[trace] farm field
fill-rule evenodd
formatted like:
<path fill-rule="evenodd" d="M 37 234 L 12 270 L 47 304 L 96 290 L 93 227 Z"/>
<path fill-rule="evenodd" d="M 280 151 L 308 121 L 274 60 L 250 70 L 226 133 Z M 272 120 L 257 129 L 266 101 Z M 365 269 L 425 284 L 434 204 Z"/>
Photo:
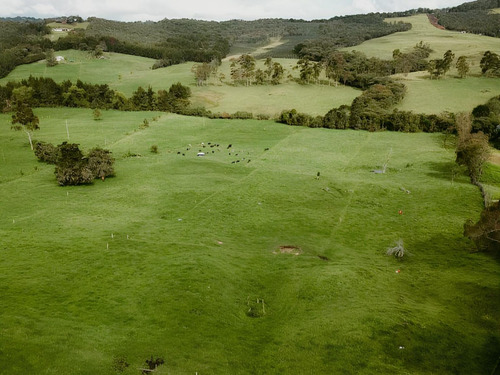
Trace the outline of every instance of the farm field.
<path fill-rule="evenodd" d="M 396 22 L 400 21 L 407 22 L 412 24 L 412 29 L 405 32 L 400 32 L 367 41 L 357 46 L 346 48 L 343 50 L 356 50 L 365 53 L 366 55 L 385 59 L 390 59 L 394 50 L 399 49 L 403 52 L 411 48 L 421 41 L 429 44 L 433 50 L 430 59 L 441 58 L 446 51 L 451 49 L 456 57 L 463 55 L 469 57 L 470 61 L 476 63 L 471 72 L 479 72 L 479 62 L 483 53 L 489 50 L 494 51 L 498 51 L 499 47 L 498 38 L 477 35 L 446 30 L 440 30 L 432 25 L 425 14 L 421 14 L 409 17 L 387 19 L 388 22 Z"/>
<path fill-rule="evenodd" d="M 91 109 L 36 109 L 41 128 L 34 138 L 56 144 L 67 140 L 66 119 L 71 140 L 86 149 L 99 145 L 113 151 L 117 176 L 88 186 L 58 187 L 53 167 L 37 162 L 23 133 L 10 130 L 10 115 L 0 114 L 0 268 L 1 374 L 137 374 L 151 356 L 165 359 L 155 374 L 341 373 L 345 374 L 432 373 L 490 374 L 495 367 L 500 347 L 500 263 L 487 254 L 472 253 L 473 245 L 461 235 L 466 219 L 477 219 L 482 206 L 481 196 L 462 170 L 455 168 L 453 148 L 445 148 L 440 134 L 340 131 L 285 126 L 268 121 L 211 120 L 148 112 L 103 112 L 102 120 L 94 121 Z M 401 238 L 411 255 L 401 262 L 384 254 Z M 386 174 L 370 173 L 387 162 Z M 145 117 L 151 126 L 139 129 Z M 149 152 L 153 144 L 158 146 L 158 154 Z M 196 157 L 198 150 L 206 151 L 206 157 Z M 487 173 L 490 179 L 496 178 L 494 170 Z"/>
<path fill-rule="evenodd" d="M 191 88 L 193 95 L 191 99 L 194 105 L 201 105 L 215 112 L 230 112 L 243 111 L 274 116 L 283 110 L 292 108 L 315 115 L 323 115 L 332 108 L 351 103 L 356 96 L 360 95 L 361 91 L 353 88 L 340 85 L 338 87 L 325 85 L 302 85 L 292 82 L 285 83 L 275 86 L 269 85 L 246 87 L 218 83 L 200 87 L 196 86 L 194 76 L 191 70 L 192 62 L 155 70 L 151 70 L 154 60 L 145 58 L 114 53 L 107 54 L 108 59 L 95 59 L 85 52 L 69 50 L 57 52 L 65 58 L 66 62 L 51 68 L 46 67 L 45 61 L 17 67 L 9 76 L 0 80 L 0 84 L 5 84 L 10 80 L 21 80 L 30 76 L 39 77 L 51 77 L 57 82 L 68 80 L 75 82 L 78 78 L 84 82 L 107 84 L 112 88 L 129 96 L 140 86 L 144 87 L 151 86 L 154 90 L 165 89 L 178 82 Z M 297 75 L 292 69 L 296 59 L 276 59 L 290 74 Z M 230 62 L 226 60 L 218 70 L 230 80 Z M 259 62 L 259 67 L 263 67 L 263 63 Z"/>
<path fill-rule="evenodd" d="M 398 79 L 407 87 L 407 93 L 405 97 L 397 107 L 402 110 L 409 110 L 419 113 L 433 113 L 471 111 L 477 106 L 485 103 L 494 96 L 500 95 L 500 79 L 496 78 L 480 77 L 468 77 L 464 79 L 454 78 L 450 76 L 437 80 L 432 80 L 428 79 L 428 74 L 420 72 L 412 73 L 407 76 L 398 75 Z"/>

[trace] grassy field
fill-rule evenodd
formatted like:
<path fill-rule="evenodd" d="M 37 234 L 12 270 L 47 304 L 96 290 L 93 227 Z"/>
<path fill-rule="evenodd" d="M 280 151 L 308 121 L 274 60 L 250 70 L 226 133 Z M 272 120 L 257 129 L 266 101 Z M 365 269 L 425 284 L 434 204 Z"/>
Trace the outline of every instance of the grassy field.
<path fill-rule="evenodd" d="M 85 52 L 71 50 L 59 52 L 67 61 L 49 69 L 44 61 L 17 67 L 9 76 L 0 80 L 0 84 L 4 84 L 10 80 L 20 80 L 31 76 L 48 76 L 59 82 L 68 80 L 107 84 L 112 88 L 129 96 L 140 86 L 146 87 L 150 85 L 154 90 L 167 89 L 173 84 L 178 82 L 191 87 L 193 94 L 192 101 L 194 105 L 201 105 L 215 112 L 226 112 L 247 111 L 257 114 L 276 115 L 284 109 L 294 109 L 314 115 L 323 115 L 331 109 L 344 104 L 350 104 L 354 98 L 360 94 L 360 90 L 344 86 L 302 85 L 292 82 L 287 82 L 277 86 L 269 85 L 246 87 L 218 83 L 200 87 L 195 85 L 194 74 L 190 71 L 194 63 L 187 63 L 156 70 L 150 69 L 155 60 L 139 57 L 114 53 L 106 54 L 107 59 L 95 59 Z M 295 59 L 274 59 L 280 62 L 289 74 L 298 75 L 292 69 Z M 230 61 L 224 61 L 219 71 L 230 79 Z M 259 61 L 258 67 L 263 68 L 263 62 Z"/>
<path fill-rule="evenodd" d="M 411 30 L 367 41 L 360 45 L 346 49 L 361 51 L 367 55 L 387 59 L 392 58 L 392 53 L 394 49 L 408 50 L 421 41 L 429 44 L 434 51 L 429 58 L 441 58 L 448 49 L 452 50 L 455 55 L 455 59 L 462 55 L 467 56 L 468 61 L 471 65 L 471 76 L 464 79 L 458 79 L 455 64 L 445 78 L 430 81 L 428 72 L 420 72 L 395 76 L 408 87 L 407 95 L 398 108 L 402 110 L 411 110 L 415 112 L 432 113 L 470 111 L 476 106 L 485 102 L 492 97 L 500 94 L 500 80 L 478 76 L 480 72 L 479 61 L 486 50 L 500 52 L 498 38 L 482 36 L 438 29 L 430 24 L 426 15 L 417 15 L 410 17 L 390 19 L 390 22 L 404 21 L 412 24 Z"/>
<path fill-rule="evenodd" d="M 477 219 L 481 206 L 481 195 L 455 167 L 453 150 L 444 148 L 440 134 L 375 133 L 291 127 L 264 121 L 223 121 L 150 113 L 104 112 L 101 121 L 93 121 L 91 110 L 37 109 L 41 127 L 35 138 L 57 144 L 67 139 L 66 119 L 71 139 L 86 149 L 98 145 L 111 149 L 116 159 L 116 177 L 79 187 L 57 187 L 52 167 L 37 162 L 23 133 L 10 130 L 9 115 L 0 115 L 0 301 L 0 374 L 137 374 L 151 356 L 165 359 L 157 374 L 388 374 L 492 374 L 500 349 L 500 263 L 486 254 L 471 253 L 473 247 L 461 234 L 466 218 Z M 400 238 L 412 256 L 400 262 L 384 254 Z M 387 174 L 370 173 L 388 160 Z M 295 246 L 297 255 L 280 252 L 280 246 Z M 149 128 L 139 130 L 144 117 L 150 121 Z M 195 156 L 199 149 L 208 153 L 204 158 Z M 150 153 L 151 145 L 158 145 L 158 154 Z"/>
<path fill-rule="evenodd" d="M 470 61 L 475 63 L 475 70 L 479 71 L 479 62 L 483 53 L 488 50 L 499 52 L 499 45 L 498 38 L 477 35 L 445 30 L 441 30 L 431 25 L 426 15 L 422 14 L 409 17 L 399 18 L 392 18 L 387 21 L 393 22 L 404 21 L 412 24 L 412 29 L 408 31 L 392 34 L 387 36 L 366 41 L 358 46 L 347 48 L 345 50 L 357 50 L 363 52 L 368 55 L 385 59 L 390 59 L 394 50 L 399 48 L 402 52 L 411 48 L 421 41 L 429 44 L 434 51 L 429 58 L 441 58 L 446 51 L 450 49 L 455 53 L 456 57 L 463 55 L 468 57 Z"/>
<path fill-rule="evenodd" d="M 500 95 L 500 79 L 496 78 L 478 77 L 468 77 L 464 79 L 455 78 L 451 75 L 439 80 L 430 80 L 427 73 L 413 73 L 406 76 L 398 76 L 398 79 L 407 86 L 407 93 L 404 99 L 397 107 L 402 110 L 410 110 L 419 113 L 433 113 L 471 111 L 478 105 L 486 103 L 491 97 Z"/>

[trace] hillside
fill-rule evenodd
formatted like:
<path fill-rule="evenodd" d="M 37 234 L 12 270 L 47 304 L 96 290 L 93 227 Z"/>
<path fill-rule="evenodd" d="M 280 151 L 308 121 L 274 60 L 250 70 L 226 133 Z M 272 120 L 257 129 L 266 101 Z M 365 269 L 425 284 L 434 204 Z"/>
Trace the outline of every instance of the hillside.
<path fill-rule="evenodd" d="M 3 329 L 0 351 L 4 373 L 137 374 L 151 356 L 165 360 L 156 373 L 345 373 L 349 374 L 400 373 L 491 373 L 497 359 L 499 315 L 499 265 L 486 254 L 471 253 L 472 247 L 462 236 L 462 224 L 481 208 L 481 197 L 464 175 L 454 173 L 454 151 L 444 147 L 440 134 L 371 133 L 284 126 L 266 121 L 209 120 L 156 113 L 106 111 L 98 122 L 93 119 L 91 110 L 61 108 L 36 110 L 42 122 L 36 138 L 57 144 L 69 138 L 86 149 L 99 145 L 109 148 L 116 158 L 116 176 L 85 187 L 58 187 L 51 166 L 36 162 L 23 133 L 10 130 L 10 115 L 0 115 L 0 137 L 3 161 L 0 165 L 0 206 L 2 210 L 0 266 L 0 313 Z M 401 237 L 412 256 L 400 262 L 384 253 Z M 388 161 L 387 174 L 379 175 L 369 172 Z M 206 157 L 196 157 L 198 150 L 209 150 Z M 151 145 L 158 145 L 158 153 L 151 153 Z M 140 127 L 146 117 L 151 126 Z"/>

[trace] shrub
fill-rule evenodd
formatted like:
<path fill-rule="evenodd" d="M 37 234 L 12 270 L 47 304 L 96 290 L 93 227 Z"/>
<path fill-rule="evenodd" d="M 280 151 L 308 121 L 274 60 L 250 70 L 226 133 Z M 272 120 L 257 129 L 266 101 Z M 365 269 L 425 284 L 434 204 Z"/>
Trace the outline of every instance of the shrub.
<path fill-rule="evenodd" d="M 103 179 L 107 177 L 114 176 L 114 169 L 113 165 L 114 161 L 109 150 L 105 150 L 101 148 L 94 148 L 88 153 L 87 160 L 87 165 L 90 170 L 92 174 L 94 179 L 99 178 Z"/>
<path fill-rule="evenodd" d="M 156 145 L 152 145 L 150 149 L 150 152 L 156 154 L 158 153 L 158 146 Z"/>
<path fill-rule="evenodd" d="M 38 159 L 40 161 L 50 164 L 55 164 L 57 158 L 58 152 L 58 148 L 52 144 L 40 141 L 35 141 L 34 146 L 34 151 L 35 155 Z"/>
<path fill-rule="evenodd" d="M 94 178 L 92 171 L 87 166 L 87 162 L 77 144 L 70 144 L 64 142 L 58 146 L 58 154 L 56 162 L 56 168 L 55 172 L 57 181 L 61 186 L 71 185 L 90 184 Z"/>
<path fill-rule="evenodd" d="M 242 111 L 238 111 L 233 114 L 230 116 L 234 119 L 253 119 L 253 114 L 249 112 Z"/>

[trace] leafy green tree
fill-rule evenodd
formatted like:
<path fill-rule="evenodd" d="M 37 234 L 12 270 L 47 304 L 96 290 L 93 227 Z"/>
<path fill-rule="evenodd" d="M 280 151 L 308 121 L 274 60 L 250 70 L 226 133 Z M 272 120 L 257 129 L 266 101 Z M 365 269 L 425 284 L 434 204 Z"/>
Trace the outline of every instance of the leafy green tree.
<path fill-rule="evenodd" d="M 93 117 L 95 121 L 100 120 L 102 116 L 102 112 L 98 109 L 96 107 L 93 112 Z"/>
<path fill-rule="evenodd" d="M 87 156 L 87 167 L 91 172 L 94 179 L 99 178 L 103 180 L 107 177 L 114 176 L 114 159 L 111 155 L 111 151 L 97 147 L 91 150 L 90 150 Z"/>
<path fill-rule="evenodd" d="M 257 69 L 255 72 L 255 83 L 259 85 L 261 85 L 265 83 L 266 81 L 266 73 L 261 69 Z"/>
<path fill-rule="evenodd" d="M 67 91 L 67 92 L 63 93 L 63 105 L 70 107 L 78 107 L 83 108 L 91 106 L 87 99 L 87 95 L 86 90 L 82 88 L 75 85 L 71 85 Z"/>
<path fill-rule="evenodd" d="M 430 61 L 428 69 L 431 75 L 431 80 L 433 76 L 434 77 L 439 78 L 447 73 L 451 67 L 454 57 L 455 56 L 451 50 L 447 50 L 443 56 L 443 59 L 435 59 Z"/>
<path fill-rule="evenodd" d="M 467 75 L 470 69 L 470 66 L 467 60 L 466 56 L 460 56 L 457 60 L 456 66 L 458 73 L 461 78 L 465 78 Z"/>
<path fill-rule="evenodd" d="M 464 226 L 464 235 L 473 241 L 479 251 L 498 251 L 500 248 L 500 202 L 496 202 L 483 210 L 478 222 L 474 224 L 471 220 L 467 221 Z"/>
<path fill-rule="evenodd" d="M 94 180 L 94 175 L 88 165 L 87 161 L 78 146 L 78 144 L 64 142 L 58 146 L 58 155 L 56 161 L 56 167 L 55 171 L 57 182 L 62 186 L 72 185 L 89 184 Z"/>
<path fill-rule="evenodd" d="M 34 152 L 39 161 L 44 162 L 50 164 L 55 164 L 57 159 L 58 153 L 58 148 L 52 144 L 40 141 L 35 142 L 34 148 Z"/>
<path fill-rule="evenodd" d="M 264 63 L 264 65 L 266 66 L 265 73 L 268 81 L 269 80 L 270 82 L 273 72 L 273 62 L 271 57 L 267 57 Z"/>
<path fill-rule="evenodd" d="M 255 75 L 255 70 L 256 62 L 254 57 L 248 54 L 243 54 L 236 60 L 232 62 L 231 67 L 231 77 L 235 83 L 240 82 L 244 82 L 246 86 L 250 86 Z"/>
<path fill-rule="evenodd" d="M 39 129 L 39 119 L 34 113 L 31 107 L 27 105 L 17 101 L 15 112 L 12 116 L 12 129 L 19 131 L 23 131 L 27 134 L 30 145 L 32 151 L 33 149 L 32 135 L 34 131 Z"/>
<path fill-rule="evenodd" d="M 336 87 L 343 73 L 346 68 L 346 62 L 344 56 L 341 52 L 336 51 L 329 54 L 325 62 L 325 74 L 328 79 L 333 79 Z"/>
<path fill-rule="evenodd" d="M 274 62 L 272 68 L 271 82 L 273 85 L 277 85 L 281 83 L 281 81 L 283 78 L 284 74 L 284 70 L 283 66 L 279 63 L 278 62 Z"/>
<path fill-rule="evenodd" d="M 483 74 L 488 75 L 496 76 L 500 75 L 500 57 L 499 55 L 495 53 L 490 51 L 486 51 L 483 56 L 480 62 L 480 66 Z"/>
<path fill-rule="evenodd" d="M 302 84 L 309 83 L 313 77 L 315 73 L 314 66 L 315 63 L 313 62 L 308 58 L 302 58 L 297 61 L 297 65 L 296 65 L 300 72 L 299 79 Z"/>
<path fill-rule="evenodd" d="M 202 86 L 206 83 L 210 76 L 212 72 L 212 68 L 210 64 L 205 62 L 201 64 L 196 64 L 192 67 L 194 72 L 196 81 L 198 86 Z"/>
<path fill-rule="evenodd" d="M 471 114 L 461 113 L 456 116 L 456 127 L 458 135 L 458 139 L 456 151 L 456 162 L 467 167 L 469 176 L 473 184 L 478 185 L 482 173 L 484 163 L 488 160 L 490 153 L 490 149 L 488 141 L 488 136 L 481 132 L 471 133 L 472 127 Z"/>
<path fill-rule="evenodd" d="M 54 54 L 54 50 L 53 49 L 49 49 L 46 53 L 46 63 L 47 67 L 52 67 L 58 65 L 58 62 Z"/>
<path fill-rule="evenodd" d="M 141 85 L 132 95 L 130 101 L 132 105 L 135 110 L 146 111 L 156 110 L 156 95 L 153 91 L 149 85 L 147 92 Z"/>

